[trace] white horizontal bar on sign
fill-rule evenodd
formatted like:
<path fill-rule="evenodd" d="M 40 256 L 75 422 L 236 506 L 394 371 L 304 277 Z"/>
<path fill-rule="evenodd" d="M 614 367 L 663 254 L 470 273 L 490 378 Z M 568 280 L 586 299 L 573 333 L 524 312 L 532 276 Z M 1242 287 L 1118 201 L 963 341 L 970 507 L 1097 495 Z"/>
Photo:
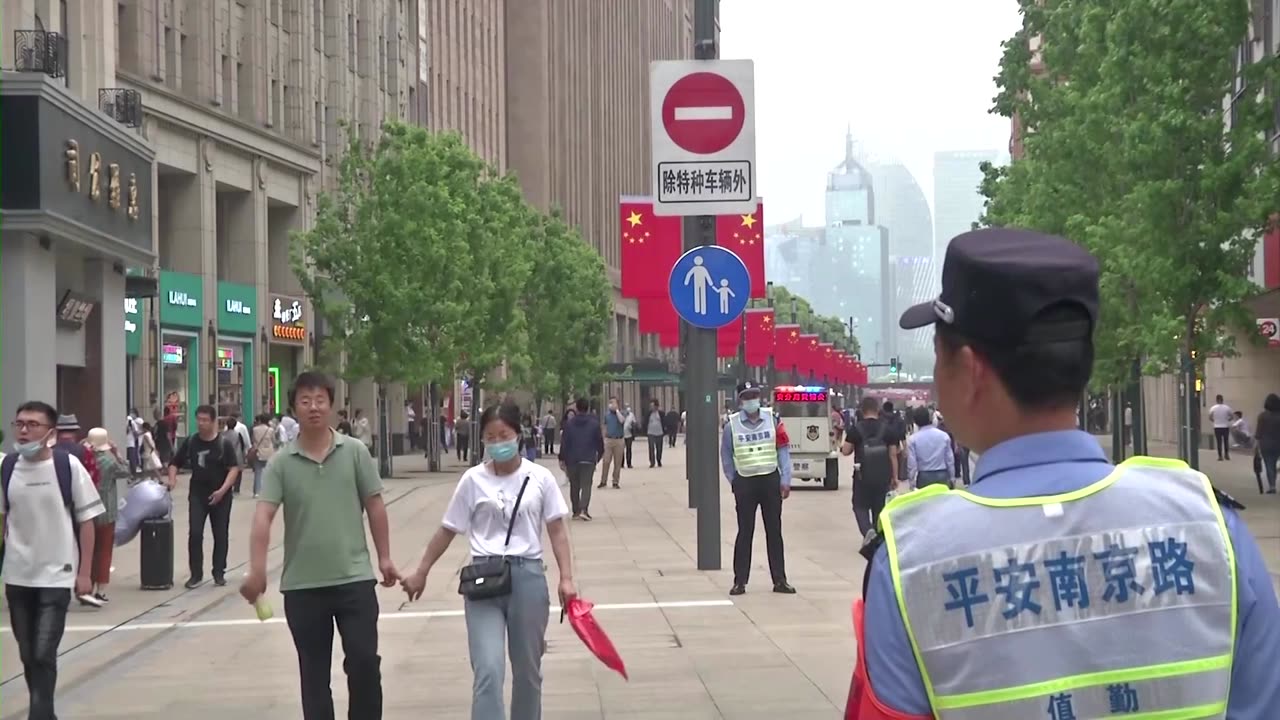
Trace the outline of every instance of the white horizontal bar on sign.
<path fill-rule="evenodd" d="M 696 107 L 677 107 L 674 111 L 674 119 L 678 121 L 723 120 L 733 120 L 733 108 L 729 106 L 698 106 Z"/>

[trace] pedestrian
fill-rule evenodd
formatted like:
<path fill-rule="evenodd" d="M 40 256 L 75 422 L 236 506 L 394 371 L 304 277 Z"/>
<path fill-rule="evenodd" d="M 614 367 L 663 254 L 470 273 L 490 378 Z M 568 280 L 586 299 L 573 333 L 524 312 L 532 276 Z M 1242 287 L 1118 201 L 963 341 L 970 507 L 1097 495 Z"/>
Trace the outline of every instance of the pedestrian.
<path fill-rule="evenodd" d="M 542 717 L 542 658 L 545 651 L 550 599 L 544 568 L 542 539 L 545 529 L 559 570 L 558 596 L 561 607 L 576 596 L 568 531 L 564 519 L 568 511 L 553 474 L 546 468 L 518 456 L 519 409 L 511 403 L 486 408 L 479 423 L 489 460 L 464 472 L 444 514 L 442 524 L 429 541 L 418 569 L 401 583 L 411 602 L 422 595 L 428 574 L 458 534 L 467 536 L 471 563 L 462 569 L 459 590 L 463 597 L 470 658 L 474 676 L 471 717 L 476 720 L 500 720 L 507 717 L 504 705 L 504 674 L 508 659 L 512 669 L 511 720 L 536 720 Z"/>
<path fill-rule="evenodd" d="M 859 718 L 1091 718 L 1130 715 L 1136 717 L 1270 719 L 1280 705 L 1280 611 L 1263 557 L 1236 510 L 1242 507 L 1180 461 L 1138 457 L 1113 467 L 1095 437 L 1078 428 L 1077 405 L 1090 380 L 1099 310 L 1099 265 L 1087 251 L 1066 239 L 1014 228 L 987 228 L 959 235 L 947 247 L 940 298 L 907 309 L 898 324 L 906 330 L 935 326 L 935 388 L 956 439 L 982 456 L 967 493 L 929 487 L 885 508 L 879 533 L 863 547 L 869 561 L 864 588 L 865 604 L 854 605 L 858 647 L 862 649 L 848 715 Z"/>
<path fill-rule="evenodd" d="M 408 445 L 407 450 L 411 451 L 417 448 L 417 442 L 418 438 L 416 409 L 413 406 L 412 401 L 406 399 L 404 409 L 404 415 L 406 426 L 406 440 Z"/>
<path fill-rule="evenodd" d="M 559 460 L 569 482 L 570 502 L 574 519 L 592 520 L 589 510 L 595 467 L 606 454 L 603 436 L 600 431 L 600 421 L 594 414 L 589 412 L 589 404 L 586 398 L 578 398 L 575 402 L 575 411 L 571 410 L 563 427 Z"/>
<path fill-rule="evenodd" d="M 639 432 L 639 422 L 629 404 L 625 409 L 624 418 L 624 445 L 625 467 L 628 469 L 633 469 L 633 449 L 636 433 Z"/>
<path fill-rule="evenodd" d="M 117 448 L 111 441 L 107 430 L 99 427 L 91 429 L 87 436 L 87 444 L 94 454 L 99 473 L 98 493 L 103 506 L 103 513 L 94 518 L 95 535 L 91 571 L 91 579 L 94 586 L 91 594 L 80 597 L 81 604 L 98 607 L 105 606 L 109 602 L 107 591 L 110 582 L 114 543 L 114 533 L 119 503 L 118 483 L 131 477 L 131 468 L 125 459 L 121 458 Z"/>
<path fill-rule="evenodd" d="M 456 447 L 457 459 L 462 462 L 469 462 L 471 425 L 468 412 L 464 410 L 459 413 L 459 421 L 455 428 Z"/>
<path fill-rule="evenodd" d="M 241 479 L 248 457 L 249 451 L 252 447 L 252 442 L 247 431 L 241 432 L 243 425 L 234 414 L 226 418 L 224 425 L 225 429 L 223 435 L 235 450 L 236 465 L 242 470 L 237 476 L 231 492 L 238 496 L 241 488 Z"/>
<path fill-rule="evenodd" d="M 860 403 L 861 419 L 847 429 L 841 451 L 844 456 L 853 455 L 857 464 L 853 475 L 852 506 L 860 535 L 864 538 L 876 524 L 885 505 L 889 491 L 897 487 L 903 439 L 894 424 L 880 416 L 881 405 L 876 397 L 867 394 Z"/>
<path fill-rule="evenodd" d="M 221 586 L 226 585 L 225 574 L 229 544 L 229 530 L 232 506 L 231 490 L 240 472 L 236 451 L 230 440 L 218 432 L 215 408 L 209 405 L 199 405 L 196 410 L 197 433 L 185 437 L 169 464 L 167 485 L 172 492 L 176 487 L 178 470 L 189 469 L 191 473 L 188 497 L 189 524 L 188 548 L 190 576 L 184 586 L 190 590 L 203 583 L 203 561 L 204 529 L 207 522 L 211 528 L 213 537 L 212 574 L 215 584 Z"/>
<path fill-rule="evenodd" d="M 348 414 L 345 408 L 338 411 L 338 421 L 335 430 L 344 435 L 351 436 L 353 433 L 353 428 L 351 423 L 348 418 Z"/>
<path fill-rule="evenodd" d="M 616 397 L 610 397 L 604 417 L 604 454 L 600 481 L 597 487 L 604 489 L 612 466 L 612 484 L 615 489 L 620 488 L 620 480 L 621 470 L 625 460 L 624 424 L 625 418 L 622 414 Z"/>
<path fill-rule="evenodd" d="M 1257 419 L 1255 433 L 1258 455 L 1267 481 L 1269 494 L 1277 494 L 1277 465 L 1280 461 L 1280 395 L 1271 392 L 1264 400 L 1264 408 Z"/>
<path fill-rule="evenodd" d="M 45 402 L 29 401 L 18 406 L 12 426 L 15 436 L 13 451 L 2 462 L 5 559 L 3 577 L 9 621 L 21 663 L 29 697 L 28 720 L 56 720 L 55 701 L 58 653 L 72 594 L 86 597 L 92 590 L 91 568 L 95 541 L 94 519 L 105 511 L 88 472 L 76 456 L 49 446 L 59 418 L 57 411 Z"/>
<path fill-rule="evenodd" d="M 365 532 L 365 517 L 376 550 L 383 587 L 391 587 L 401 580 L 391 556 L 389 525 L 378 468 L 366 446 L 330 428 L 335 384 L 323 372 L 307 371 L 298 375 L 290 392 L 290 404 L 301 412 L 299 438 L 282 448 L 266 467 L 261 493 L 254 512 L 250 544 L 249 570 L 240 593 L 252 605 L 267 591 L 267 558 L 274 517 L 283 508 L 285 528 L 283 553 L 284 569 L 280 581 L 286 617 L 298 657 L 303 720 L 334 720 L 335 712 L 330 684 L 335 624 L 342 641 L 349 699 L 349 719 L 380 720 L 383 710 L 378 628 L 379 606 Z"/>
<path fill-rule="evenodd" d="M 731 415 L 722 432 L 720 451 L 722 471 L 734 494 L 738 526 L 733 558 L 734 580 L 729 594 L 735 596 L 745 593 L 750 574 L 757 508 L 764 526 L 769 567 L 775 593 L 793 594 L 797 591 L 787 582 L 782 531 L 782 503 L 790 494 L 791 470 L 789 439 L 782 423 L 767 409 L 761 408 L 761 387 L 748 380 L 737 386 L 737 396 L 741 410 Z"/>
<path fill-rule="evenodd" d="M 662 457 L 666 432 L 664 427 L 665 417 L 662 411 L 658 399 L 653 399 L 643 422 L 648 443 L 649 468 L 662 467 Z"/>
<path fill-rule="evenodd" d="M 533 418 L 526 414 L 522 419 L 522 423 L 520 437 L 520 448 L 524 457 L 530 461 L 536 461 L 539 448 L 537 433 Z"/>
<path fill-rule="evenodd" d="M 138 446 L 138 440 L 141 434 L 141 426 L 143 421 L 136 407 L 131 407 L 126 418 L 125 438 L 126 442 L 126 454 L 130 477 L 136 477 L 142 467 Z"/>
<path fill-rule="evenodd" d="M 1219 394 L 1215 398 L 1215 403 L 1209 410 L 1209 417 L 1213 428 L 1218 461 L 1230 460 L 1230 429 L 1235 414 L 1232 408 L 1225 403 L 1223 395 Z"/>
<path fill-rule="evenodd" d="M 675 448 L 677 437 L 681 429 L 681 422 L 682 414 L 674 409 L 670 409 L 666 414 L 664 424 L 667 436 L 667 441 L 668 447 Z"/>
<path fill-rule="evenodd" d="M 161 414 L 161 411 L 157 409 L 154 414 L 155 423 L 151 426 L 149 431 L 152 435 L 152 444 L 161 463 L 161 467 L 167 466 L 172 457 L 175 441 L 177 422 L 177 416 L 169 413 Z M 146 463 L 145 454 L 143 454 L 142 461 L 145 470 Z"/>
<path fill-rule="evenodd" d="M 558 421 L 552 409 L 548 408 L 547 412 L 542 419 L 541 427 L 543 439 L 543 454 L 548 457 L 552 456 L 555 452 L 555 447 L 558 425 Z"/>
<path fill-rule="evenodd" d="M 371 427 L 370 421 L 361 408 L 356 408 L 354 412 L 353 432 L 355 437 L 372 452 L 373 448 L 373 433 Z"/>
<path fill-rule="evenodd" d="M 276 448 L 274 432 L 270 426 L 270 416 L 264 413 L 257 416 L 252 432 L 251 464 L 254 472 L 253 487 L 253 498 L 260 497 L 266 466 L 276 453 Z"/>
<path fill-rule="evenodd" d="M 955 454 L 950 436 L 944 431 L 933 424 L 933 414 L 926 406 L 913 409 L 914 422 L 918 429 L 907 441 L 907 453 L 908 481 L 912 487 L 921 488 L 934 484 L 945 484 L 949 489 L 952 485 L 952 478 L 955 473 Z"/>

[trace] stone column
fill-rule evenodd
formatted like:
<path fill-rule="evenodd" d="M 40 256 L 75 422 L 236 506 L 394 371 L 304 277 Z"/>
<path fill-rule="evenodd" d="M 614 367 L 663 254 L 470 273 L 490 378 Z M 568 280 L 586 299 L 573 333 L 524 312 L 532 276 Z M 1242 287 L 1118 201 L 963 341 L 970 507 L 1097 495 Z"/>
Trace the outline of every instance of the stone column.
<path fill-rule="evenodd" d="M 95 259 L 85 261 L 85 293 L 99 302 L 94 314 L 92 331 L 85 331 L 86 381 L 91 384 L 96 380 L 99 387 L 87 404 L 97 406 L 98 417 L 81 418 L 81 423 L 94 422 L 108 429 L 114 437 L 119 434 L 117 420 L 124 417 L 128 410 L 125 385 L 126 359 L 124 324 L 125 277 L 109 262 Z M 123 443 L 122 437 L 117 442 Z"/>
<path fill-rule="evenodd" d="M 56 371 L 56 326 L 54 320 L 58 298 L 56 262 L 52 251 L 43 247 L 34 235 L 16 234 L 6 236 L 0 247 L 0 304 L 4 309 L 4 342 L 0 344 L 0 385 L 5 389 L 1 396 L 3 418 L 12 418 L 16 407 L 26 400 L 40 400 L 53 404 L 57 402 Z"/>

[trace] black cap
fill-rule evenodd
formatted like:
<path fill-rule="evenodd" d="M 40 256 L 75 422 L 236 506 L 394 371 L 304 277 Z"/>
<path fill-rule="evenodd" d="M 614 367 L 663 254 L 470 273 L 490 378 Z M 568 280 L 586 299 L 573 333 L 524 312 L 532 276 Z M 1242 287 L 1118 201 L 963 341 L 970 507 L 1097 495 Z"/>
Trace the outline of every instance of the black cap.
<path fill-rule="evenodd" d="M 1006 348 L 1029 342 L 1049 342 L 1089 337 L 1097 323 L 1099 300 L 1099 266 L 1097 260 L 1080 246 L 1064 238 L 1016 228 L 986 228 L 957 235 L 948 246 L 942 271 L 942 287 L 939 299 L 909 307 L 900 318 L 900 328 L 915 329 L 939 322 L 947 325 L 963 336 Z M 1064 303 L 1075 305 L 1088 316 L 1088 322 L 1066 322 L 1049 326 L 1037 325 L 1034 334 L 1030 333 L 1035 316 L 1052 306 Z"/>
<path fill-rule="evenodd" d="M 738 384 L 737 387 L 737 396 L 740 397 L 745 393 L 750 392 L 754 392 L 759 393 L 761 390 L 761 386 L 757 383 L 749 380 Z"/>

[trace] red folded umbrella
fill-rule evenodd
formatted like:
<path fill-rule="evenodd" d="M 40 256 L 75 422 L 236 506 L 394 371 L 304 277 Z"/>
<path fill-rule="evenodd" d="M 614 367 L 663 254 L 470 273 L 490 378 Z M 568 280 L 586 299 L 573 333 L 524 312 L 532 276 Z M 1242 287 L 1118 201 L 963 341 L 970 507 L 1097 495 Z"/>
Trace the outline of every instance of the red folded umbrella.
<path fill-rule="evenodd" d="M 629 679 L 623 662 L 614 645 L 592 615 L 593 603 L 575 597 L 568 601 L 562 611 L 562 619 L 567 612 L 571 625 L 586 647 L 607 667 L 619 673 L 625 679 Z"/>

